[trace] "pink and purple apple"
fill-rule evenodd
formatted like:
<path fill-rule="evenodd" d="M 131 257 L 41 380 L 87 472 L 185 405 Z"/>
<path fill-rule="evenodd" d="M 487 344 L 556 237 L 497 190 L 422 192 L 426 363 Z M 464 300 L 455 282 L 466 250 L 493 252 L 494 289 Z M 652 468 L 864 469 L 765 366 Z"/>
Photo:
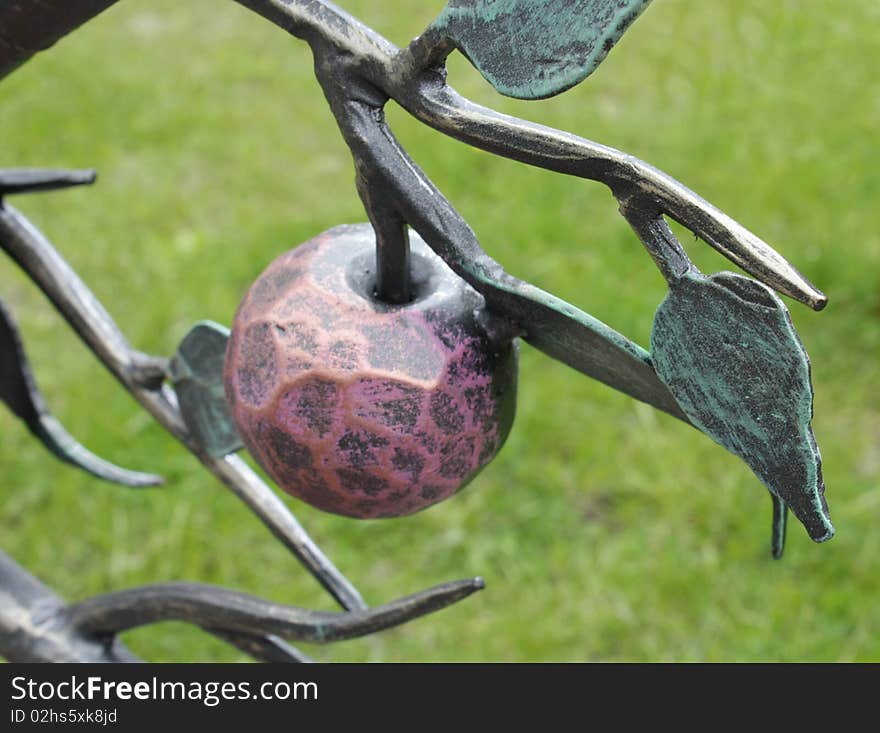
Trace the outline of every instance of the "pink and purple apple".
<path fill-rule="evenodd" d="M 224 384 L 233 420 L 248 450 L 283 490 L 323 510 L 357 518 L 397 517 L 417 512 L 458 492 L 498 453 L 512 426 L 516 400 L 517 346 L 506 329 L 497 328 L 480 295 L 459 277 L 413 233 L 411 244 L 412 302 L 393 306 L 375 298 L 375 240 L 370 225 L 336 227 L 275 259 L 248 289 L 235 317 L 225 359 Z"/>

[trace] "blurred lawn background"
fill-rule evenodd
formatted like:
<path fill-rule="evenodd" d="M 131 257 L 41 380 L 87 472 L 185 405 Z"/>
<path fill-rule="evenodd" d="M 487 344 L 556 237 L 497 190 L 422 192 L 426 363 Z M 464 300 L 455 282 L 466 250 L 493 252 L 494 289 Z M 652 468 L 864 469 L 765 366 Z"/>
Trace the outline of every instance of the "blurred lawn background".
<path fill-rule="evenodd" d="M 656 0 L 591 79 L 556 99 L 529 103 L 501 98 L 458 56 L 449 63 L 452 86 L 482 103 L 631 152 L 679 179 L 771 243 L 830 296 L 821 314 L 787 301 L 812 360 L 816 395 L 814 428 L 822 451 L 835 540 L 815 546 L 793 519 L 784 560 L 769 558 L 770 500 L 747 466 L 686 426 L 608 389 L 524 346 L 517 423 L 500 457 L 461 495 L 408 519 L 364 522 L 330 516 L 288 499 L 299 520 L 373 605 L 457 577 L 483 575 L 488 588 L 451 609 L 370 638 L 304 650 L 321 660 L 354 661 L 723 661 L 880 660 L 880 236 L 879 232 L 880 6 L 873 0 L 743 0 L 707 3 Z M 136 347 L 168 356 L 193 322 L 206 317 L 228 324 L 245 288 L 275 255 L 336 224 L 366 219 L 354 190 L 352 164 L 313 75 L 307 47 L 233 3 L 207 0 L 126 0 L 16 72 L 0 86 L 1 165 L 96 167 L 101 177 L 92 189 L 15 198 L 13 202 L 44 230 L 106 305 Z M 37 378 L 56 414 L 85 445 L 123 466 L 163 473 L 166 487 L 135 492 L 100 482 L 52 460 L 5 410 L 0 416 L 0 547 L 70 600 L 142 583 L 179 579 L 215 583 L 301 606 L 333 610 L 334 604 L 267 531 L 119 388 L 12 263 L 2 261 L 0 292 L 19 319 Z M 476 151 L 422 127 L 392 105 L 388 117 L 404 145 L 474 227 L 486 249 L 512 272 L 576 304 L 644 345 L 665 284 L 601 185 L 536 170 Z M 154 661 L 230 661 L 242 656 L 183 624 L 163 624 L 124 636 L 135 652 Z M 342 6 L 402 46 L 440 11 L 441 2 L 343 0 Z M 733 268 L 690 235 L 683 240 L 697 263 L 708 271 Z"/>

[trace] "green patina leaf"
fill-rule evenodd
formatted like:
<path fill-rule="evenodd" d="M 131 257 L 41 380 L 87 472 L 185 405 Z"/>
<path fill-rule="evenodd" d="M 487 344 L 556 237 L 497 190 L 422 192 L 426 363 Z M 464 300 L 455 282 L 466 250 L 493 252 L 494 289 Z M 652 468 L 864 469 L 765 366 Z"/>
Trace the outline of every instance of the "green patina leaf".
<path fill-rule="evenodd" d="M 820 455 L 811 427 L 813 397 L 808 356 L 795 331 L 785 304 L 768 288 L 748 278 L 725 272 L 707 277 L 692 269 L 670 284 L 670 291 L 656 312 L 651 339 L 654 367 L 692 423 L 720 444 L 746 461 L 775 498 L 781 500 L 805 526 L 811 538 L 820 542 L 834 536 L 825 498 Z M 785 529 L 785 508 L 774 501 L 773 554 L 781 555 Z"/>
<path fill-rule="evenodd" d="M 236 451 L 243 447 L 231 418 L 226 402 L 223 381 L 223 369 L 229 330 L 215 323 L 204 321 L 195 325 L 184 338 L 170 364 L 170 374 L 178 399 L 181 414 L 188 429 L 208 454 L 213 457 L 220 457 Z"/>
<path fill-rule="evenodd" d="M 593 72 L 632 23 L 649 4 L 650 0 L 451 0 L 432 26 L 445 33 L 494 87 L 503 94 L 521 99 L 538 99 L 553 96 L 577 84 Z"/>

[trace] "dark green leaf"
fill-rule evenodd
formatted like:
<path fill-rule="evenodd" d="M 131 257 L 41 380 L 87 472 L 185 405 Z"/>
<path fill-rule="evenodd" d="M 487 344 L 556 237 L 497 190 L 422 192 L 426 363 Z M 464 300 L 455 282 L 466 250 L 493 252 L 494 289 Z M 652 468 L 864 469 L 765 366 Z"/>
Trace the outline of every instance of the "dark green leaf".
<path fill-rule="evenodd" d="M 178 397 L 180 410 L 187 428 L 210 456 L 221 457 L 243 447 L 231 418 L 226 402 L 223 381 L 223 368 L 229 333 L 227 329 L 215 323 L 205 321 L 195 325 L 182 341 L 170 365 L 171 378 Z"/>
<path fill-rule="evenodd" d="M 652 356 L 655 368 L 693 424 L 730 451 L 744 459 L 775 497 L 779 497 L 803 524 L 814 541 L 828 540 L 834 533 L 825 499 L 819 451 L 811 427 L 813 397 L 808 356 L 796 333 L 785 305 L 769 288 L 747 278 L 727 272 L 707 277 L 693 270 L 671 283 L 670 292 L 657 311 L 652 332 Z M 781 515 L 774 524 L 774 551 L 781 554 L 784 526 Z"/>
<path fill-rule="evenodd" d="M 651 0 L 450 0 L 433 26 L 451 39 L 490 83 L 502 94 L 523 99 L 538 99 L 553 96 L 579 83 L 597 68 L 617 41 Z"/>

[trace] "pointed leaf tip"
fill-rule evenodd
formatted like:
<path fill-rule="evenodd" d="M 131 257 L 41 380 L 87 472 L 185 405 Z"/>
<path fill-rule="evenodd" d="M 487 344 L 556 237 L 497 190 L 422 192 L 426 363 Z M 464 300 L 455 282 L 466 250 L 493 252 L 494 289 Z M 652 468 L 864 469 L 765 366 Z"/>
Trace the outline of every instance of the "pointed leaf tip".
<path fill-rule="evenodd" d="M 745 460 L 762 482 L 801 520 L 813 541 L 824 541 L 834 535 L 825 499 L 820 455 L 811 427 L 813 397 L 808 356 L 795 331 L 785 305 L 768 287 L 734 273 L 721 273 L 708 277 L 692 270 L 677 282 L 656 312 L 652 334 L 652 357 L 657 372 L 692 423 L 721 445 Z M 774 522 L 774 551 L 781 554 L 784 526 Z"/>

